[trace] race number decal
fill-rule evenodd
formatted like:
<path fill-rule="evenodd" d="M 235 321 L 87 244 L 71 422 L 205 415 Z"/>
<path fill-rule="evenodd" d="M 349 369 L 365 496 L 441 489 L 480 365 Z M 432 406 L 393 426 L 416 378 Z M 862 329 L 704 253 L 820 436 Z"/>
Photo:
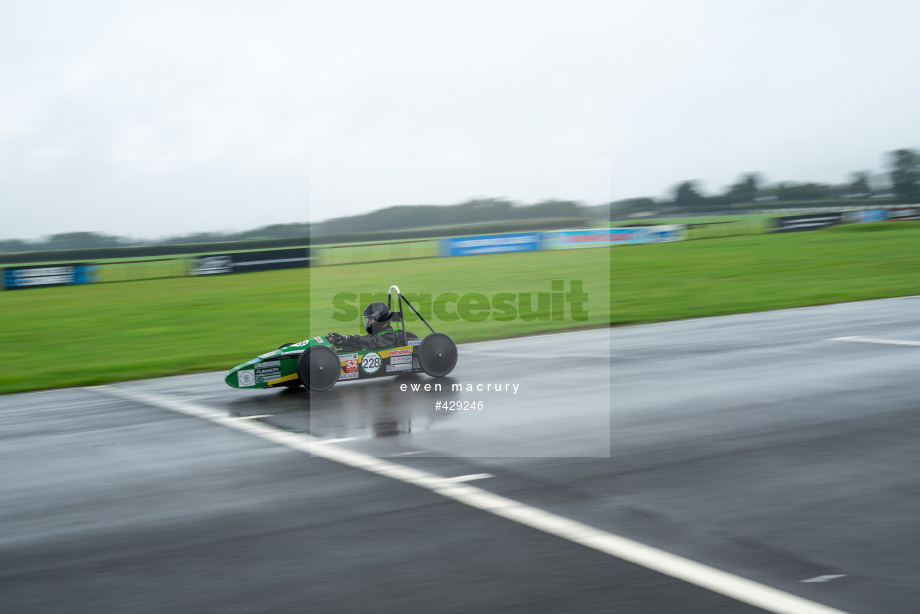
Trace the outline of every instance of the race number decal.
<path fill-rule="evenodd" d="M 379 370 L 382 363 L 381 357 L 375 352 L 368 352 L 363 358 L 361 364 L 361 369 L 367 374 L 372 374 Z"/>

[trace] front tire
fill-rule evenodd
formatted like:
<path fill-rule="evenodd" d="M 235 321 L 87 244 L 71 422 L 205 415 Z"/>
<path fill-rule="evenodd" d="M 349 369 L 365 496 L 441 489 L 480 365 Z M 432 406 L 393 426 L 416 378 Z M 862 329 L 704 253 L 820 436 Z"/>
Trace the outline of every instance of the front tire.
<path fill-rule="evenodd" d="M 448 335 L 441 333 L 432 333 L 423 339 L 422 343 L 418 347 L 419 366 L 427 375 L 434 377 L 443 377 L 450 373 L 455 366 L 458 358 L 458 352 L 456 344 Z"/>
<path fill-rule="evenodd" d="M 298 360 L 297 370 L 300 381 L 310 390 L 326 390 L 330 388 L 337 382 L 341 369 L 341 365 L 337 353 L 327 346 L 314 346 L 302 353 Z"/>

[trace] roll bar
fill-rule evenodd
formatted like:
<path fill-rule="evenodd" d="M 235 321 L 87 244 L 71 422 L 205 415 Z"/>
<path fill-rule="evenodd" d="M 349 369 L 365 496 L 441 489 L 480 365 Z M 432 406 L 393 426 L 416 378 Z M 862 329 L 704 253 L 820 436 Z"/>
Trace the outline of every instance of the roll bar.
<path fill-rule="evenodd" d="M 400 315 L 399 319 L 402 323 L 402 328 L 397 330 L 397 338 L 402 332 L 402 337 L 403 345 L 407 345 L 407 340 L 405 326 L 405 322 L 403 315 L 402 303 L 405 302 L 419 318 L 429 329 L 432 333 L 436 332 L 417 310 L 402 294 L 397 285 L 393 285 L 388 289 L 387 307 L 392 310 L 392 304 L 391 299 L 393 291 L 395 290 L 398 308 L 396 312 Z"/>

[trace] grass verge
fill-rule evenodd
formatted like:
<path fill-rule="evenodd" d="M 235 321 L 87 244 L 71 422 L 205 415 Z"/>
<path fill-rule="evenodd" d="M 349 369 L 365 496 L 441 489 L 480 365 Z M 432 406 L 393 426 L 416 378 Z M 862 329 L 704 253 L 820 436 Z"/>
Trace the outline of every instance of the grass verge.
<path fill-rule="evenodd" d="M 549 296 L 552 280 L 563 280 L 567 292 L 578 279 L 588 295 L 586 321 L 575 320 L 569 311 L 562 321 L 552 321 L 546 300 L 536 319 L 504 322 L 488 315 L 479 321 L 434 319 L 433 326 L 460 341 L 506 337 L 564 328 L 650 322 L 908 295 L 920 293 L 920 224 L 891 222 L 837 227 L 821 231 L 732 237 L 715 240 L 577 250 L 427 259 L 197 278 L 182 278 L 1 292 L 0 310 L 5 325 L 0 331 L 0 393 L 226 369 L 284 343 L 331 331 L 360 333 L 357 311 L 366 298 L 382 298 L 391 282 L 408 294 L 428 294 L 434 304 L 444 293 L 481 294 L 490 300 L 499 294 Z M 424 332 L 424 326 L 410 322 L 410 330 Z M 350 302 L 341 296 L 344 291 L 356 295 Z M 352 318 L 337 320 L 350 309 Z M 455 311 L 456 297 L 446 303 Z"/>
<path fill-rule="evenodd" d="M 433 299 L 446 293 L 480 293 L 489 297 L 500 292 L 522 294 L 551 292 L 551 279 L 580 280 L 590 297 L 586 309 L 590 317 L 585 321 L 540 319 L 503 322 L 489 318 L 476 322 L 434 319 L 433 326 L 460 341 L 495 338 L 563 328 L 574 325 L 605 326 L 609 320 L 609 249 L 599 249 L 426 259 L 219 276 L 192 277 L 0 292 L 0 314 L 9 325 L 0 330 L 0 358 L 5 367 L 0 374 L 0 393 L 90 384 L 230 368 L 285 343 L 333 331 L 354 334 L 362 332 L 358 302 L 363 293 L 384 301 L 389 284 L 397 284 L 407 294 L 430 294 Z M 336 320 L 335 294 L 342 292 L 355 293 L 354 311 L 348 321 Z M 410 330 L 422 332 L 424 325 L 409 322 Z"/>

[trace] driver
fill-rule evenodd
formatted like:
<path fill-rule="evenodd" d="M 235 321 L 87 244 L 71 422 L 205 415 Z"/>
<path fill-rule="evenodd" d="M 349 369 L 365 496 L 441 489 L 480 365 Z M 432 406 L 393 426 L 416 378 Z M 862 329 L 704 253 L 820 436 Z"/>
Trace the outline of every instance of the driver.
<path fill-rule="evenodd" d="M 326 338 L 337 347 L 358 347 L 370 349 L 380 349 L 395 346 L 399 340 L 396 332 L 391 326 L 391 321 L 397 321 L 399 315 L 393 313 L 383 302 L 375 302 L 368 305 L 364 311 L 363 318 L 366 335 L 342 335 L 338 333 L 329 333 Z M 406 339 L 413 339 L 418 338 L 415 334 L 406 331 Z"/>

